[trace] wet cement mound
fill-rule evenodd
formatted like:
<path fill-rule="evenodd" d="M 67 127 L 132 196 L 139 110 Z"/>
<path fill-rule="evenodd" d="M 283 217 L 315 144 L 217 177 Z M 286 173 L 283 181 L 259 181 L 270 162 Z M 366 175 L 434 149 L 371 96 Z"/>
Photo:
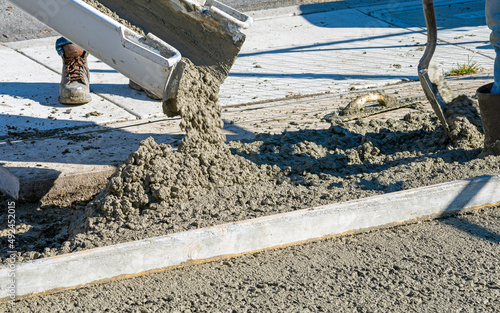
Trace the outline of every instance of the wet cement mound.
<path fill-rule="evenodd" d="M 456 147 L 467 149 L 468 148 L 474 149 L 483 148 L 484 144 L 484 137 L 481 120 L 478 109 L 478 106 L 476 102 L 464 95 L 460 95 L 447 104 L 443 111 L 448 124 L 450 127 L 450 135 Z"/>
<path fill-rule="evenodd" d="M 177 107 L 182 118 L 180 125 L 186 133 L 176 153 L 170 145 L 158 144 L 151 138 L 143 141 L 137 151 L 133 153 L 111 178 L 104 193 L 103 191 L 91 205 L 108 220 L 128 220 L 139 215 L 145 210 L 159 211 L 171 209 L 179 204 L 193 199 L 207 190 L 232 186 L 236 184 L 242 185 L 247 183 L 271 181 L 275 180 L 280 171 L 278 167 L 269 165 L 258 165 L 242 157 L 232 154 L 225 144 L 225 137 L 222 133 L 221 111 L 217 99 L 220 83 L 207 68 L 194 66 L 189 60 L 183 60 L 186 64 L 185 73 L 182 77 L 177 98 Z"/>

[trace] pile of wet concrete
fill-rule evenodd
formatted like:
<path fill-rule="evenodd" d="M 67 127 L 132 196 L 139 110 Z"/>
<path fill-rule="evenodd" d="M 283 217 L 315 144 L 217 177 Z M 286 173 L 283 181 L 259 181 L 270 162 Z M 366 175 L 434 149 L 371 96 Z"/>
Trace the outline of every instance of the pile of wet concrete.
<path fill-rule="evenodd" d="M 347 123 L 333 122 L 329 129 L 310 129 L 278 134 L 258 134 L 254 139 L 226 142 L 221 130 L 221 110 L 217 102 L 218 82 L 206 69 L 194 67 L 189 71 L 195 74 L 185 76 L 182 85 L 179 106 L 182 118 L 181 126 L 187 134 L 176 152 L 170 145 L 156 143 L 152 138 L 144 140 L 110 179 L 105 189 L 86 206 L 81 206 L 69 217 L 59 222 L 57 230 L 42 238 L 44 244 L 35 244 L 18 256 L 20 260 L 43 257 L 199 228 L 338 202 L 342 202 L 374 195 L 500 172 L 500 156 L 484 155 L 482 149 L 483 135 L 476 101 L 463 96 L 457 98 L 445 112 L 451 125 L 453 139 L 448 138 L 433 113 L 413 112 L 400 119 L 376 120 L 360 120 Z"/>

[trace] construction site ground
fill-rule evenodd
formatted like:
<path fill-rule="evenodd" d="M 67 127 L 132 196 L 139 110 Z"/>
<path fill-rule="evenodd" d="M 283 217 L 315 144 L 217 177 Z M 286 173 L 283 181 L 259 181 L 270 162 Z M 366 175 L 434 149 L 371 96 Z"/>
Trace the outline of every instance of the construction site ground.
<path fill-rule="evenodd" d="M 0 303 L 0 310 L 19 312 L 203 312 L 320 311 L 357 312 L 396 311 L 494 312 L 500 305 L 500 279 L 497 260 L 500 256 L 500 228 L 498 208 L 487 208 L 470 214 L 340 238 L 220 261 L 19 301 L 14 308 Z M 432 112 L 418 81 L 417 65 L 425 47 L 426 40 L 420 1 L 335 1 L 284 7 L 237 3 L 256 19 L 254 25 L 246 31 L 248 38 L 220 93 L 225 132 L 228 140 L 251 139 L 260 133 L 278 134 L 305 129 L 328 129 L 331 125 L 328 118 L 358 96 L 377 90 L 396 97 L 399 103 L 422 103 L 418 110 Z M 31 30 L 2 28 L 3 41 L 0 45 L 0 164 L 20 179 L 22 201 L 62 207 L 76 203 L 82 206 L 103 188 L 108 178 L 128 155 L 137 149 L 139 142 L 151 136 L 158 142 L 178 146 L 183 136 L 178 119 L 163 116 L 161 103 L 128 88 L 128 79 L 94 58 L 89 60 L 93 102 L 83 106 L 64 106 L 56 102 L 62 62 L 53 47 L 58 35 L 40 25 Z M 481 71 L 473 75 L 445 78 L 454 92 L 474 98 L 476 88 L 491 81 L 494 52 L 489 42 L 489 32 L 484 21 L 484 1 L 453 0 L 436 2 L 440 40 L 435 59 L 439 68 L 446 74 L 459 64 L 476 62 Z M 404 107 L 363 117 L 367 119 L 400 119 L 415 108 Z M 4 1 L 0 1 L 4 19 L 9 20 L 8 14 L 21 14 Z M 26 208 L 38 206 L 27 203 Z"/>
<path fill-rule="evenodd" d="M 36 297 L 16 303 L 15 312 L 204 312 L 496 312 L 500 304 L 500 279 L 498 260 L 500 253 L 500 208 L 480 210 L 473 214 L 460 216 L 333 239 L 208 263 L 140 277 L 82 288 L 57 294 Z M 0 308 L 9 309 L 3 303 Z"/>

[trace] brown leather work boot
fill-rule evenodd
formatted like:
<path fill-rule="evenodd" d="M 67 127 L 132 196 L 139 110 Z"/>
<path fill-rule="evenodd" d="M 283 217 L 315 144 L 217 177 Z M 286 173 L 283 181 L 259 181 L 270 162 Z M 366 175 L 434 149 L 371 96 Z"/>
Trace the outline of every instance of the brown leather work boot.
<path fill-rule="evenodd" d="M 87 64 L 87 58 L 88 54 L 86 51 L 74 44 L 68 44 L 63 46 L 64 55 L 63 58 L 63 66 L 62 77 L 59 89 L 59 102 L 62 104 L 84 104 L 91 101 L 89 86 L 89 72 Z"/>

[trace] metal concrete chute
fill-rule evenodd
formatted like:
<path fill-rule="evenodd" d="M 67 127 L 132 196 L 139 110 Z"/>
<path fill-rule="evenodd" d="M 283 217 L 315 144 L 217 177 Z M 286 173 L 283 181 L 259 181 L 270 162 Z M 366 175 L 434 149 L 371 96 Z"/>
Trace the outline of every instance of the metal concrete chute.
<path fill-rule="evenodd" d="M 222 80 L 227 76 L 239 53 L 246 37 L 242 30 L 249 27 L 252 22 L 252 18 L 230 7 L 215 0 L 159 0 L 155 1 L 145 0 L 100 0 L 101 3 L 124 19 L 148 32 L 154 33 L 157 37 L 167 42 L 181 52 L 182 56 L 187 58 L 197 66 L 210 66 L 216 69 L 215 75 Z"/>
<path fill-rule="evenodd" d="M 81 0 L 53 0 L 43 1 L 21 0 L 10 0 L 14 4 L 52 28 L 102 61 L 126 76 L 143 88 L 165 101 L 176 94 L 177 82 L 183 71 L 178 69 L 174 75 L 178 80 L 170 80 L 182 56 L 188 58 L 196 65 L 214 66 L 221 80 L 225 79 L 237 56 L 245 39 L 241 29 L 250 26 L 251 18 L 215 0 L 202 1 L 186 0 L 160 0 L 152 2 L 148 0 L 105 0 L 100 2 L 136 27 L 148 34 L 143 36 L 125 26 Z"/>

